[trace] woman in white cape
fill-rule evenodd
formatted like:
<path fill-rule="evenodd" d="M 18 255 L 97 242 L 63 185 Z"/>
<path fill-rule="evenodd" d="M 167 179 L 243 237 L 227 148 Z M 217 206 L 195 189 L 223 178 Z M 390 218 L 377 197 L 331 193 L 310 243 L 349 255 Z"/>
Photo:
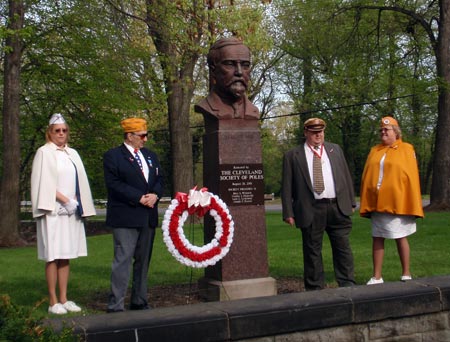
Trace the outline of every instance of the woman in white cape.
<path fill-rule="evenodd" d="M 87 255 L 87 246 L 83 218 L 95 215 L 95 210 L 87 176 L 79 154 L 67 145 L 69 134 L 69 127 L 61 114 L 55 114 L 51 117 L 46 133 L 46 139 L 47 143 L 38 149 L 33 161 L 31 180 L 31 193 L 33 216 L 37 223 L 37 241 L 38 259 L 46 261 L 45 272 L 49 295 L 49 313 L 56 314 L 64 314 L 68 312 L 78 312 L 82 309 L 72 301 L 67 300 L 67 291 L 70 269 L 69 260 Z M 59 297 L 56 290 L 58 286 Z"/>

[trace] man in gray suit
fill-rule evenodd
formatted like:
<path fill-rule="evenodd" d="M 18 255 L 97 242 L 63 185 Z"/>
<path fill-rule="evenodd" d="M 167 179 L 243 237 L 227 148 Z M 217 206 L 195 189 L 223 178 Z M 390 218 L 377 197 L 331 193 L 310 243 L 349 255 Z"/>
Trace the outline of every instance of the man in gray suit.
<path fill-rule="evenodd" d="M 332 248 L 335 276 L 339 286 L 351 286 L 355 284 L 353 258 L 349 241 L 349 237 L 352 226 L 351 216 L 356 206 L 352 180 L 343 152 L 339 145 L 323 141 L 326 122 L 319 118 L 309 118 L 304 124 L 305 143 L 298 146 L 285 153 L 283 161 L 282 200 L 283 220 L 290 225 L 300 228 L 302 233 L 304 266 L 304 281 L 306 290 L 313 290 L 324 289 L 325 281 L 322 258 L 322 246 L 324 231 L 328 234 Z"/>

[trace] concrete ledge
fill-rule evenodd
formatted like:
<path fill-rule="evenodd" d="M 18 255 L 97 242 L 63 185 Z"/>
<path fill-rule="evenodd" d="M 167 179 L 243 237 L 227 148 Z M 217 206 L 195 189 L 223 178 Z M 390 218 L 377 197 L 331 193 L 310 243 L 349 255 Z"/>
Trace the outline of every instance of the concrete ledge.
<path fill-rule="evenodd" d="M 450 275 L 413 280 L 408 282 L 395 282 L 369 286 L 357 286 L 349 288 L 342 288 L 220 302 L 214 302 L 142 311 L 130 311 L 113 314 L 102 314 L 90 316 L 61 319 L 54 319 L 48 322 L 58 331 L 64 326 L 73 326 L 75 333 L 82 335 L 85 341 L 176 341 L 180 340 L 191 341 L 236 341 L 255 338 L 298 333 L 316 329 L 327 329 L 335 327 L 355 326 L 355 324 L 380 322 L 384 320 L 433 315 L 450 310 Z"/>

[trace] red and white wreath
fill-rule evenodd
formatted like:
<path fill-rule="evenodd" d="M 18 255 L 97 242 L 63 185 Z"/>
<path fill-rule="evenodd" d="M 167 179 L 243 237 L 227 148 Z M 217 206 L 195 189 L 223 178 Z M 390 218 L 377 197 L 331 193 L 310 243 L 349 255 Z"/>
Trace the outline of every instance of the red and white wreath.
<path fill-rule="evenodd" d="M 195 187 L 189 191 L 189 195 L 182 193 L 177 193 L 165 213 L 162 225 L 163 237 L 165 243 L 170 253 L 181 263 L 191 267 L 202 268 L 214 265 L 227 254 L 233 241 L 234 227 L 234 222 L 225 203 L 216 195 L 209 192 L 204 187 L 198 192 Z M 192 245 L 185 236 L 183 226 L 188 216 L 194 214 L 202 218 L 207 212 L 214 218 L 216 230 L 214 237 L 208 244 L 201 246 Z"/>

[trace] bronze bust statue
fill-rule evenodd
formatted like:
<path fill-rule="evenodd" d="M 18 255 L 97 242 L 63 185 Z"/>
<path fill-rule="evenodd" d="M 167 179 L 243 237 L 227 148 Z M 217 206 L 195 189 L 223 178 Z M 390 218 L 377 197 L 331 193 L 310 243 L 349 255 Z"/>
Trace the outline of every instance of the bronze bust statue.
<path fill-rule="evenodd" d="M 208 53 L 207 60 L 210 73 L 210 91 L 209 95 L 195 106 L 195 110 L 205 115 L 212 115 L 219 119 L 235 119 L 258 120 L 260 115 L 258 108 L 248 99 L 246 93 L 250 77 L 251 56 L 249 48 L 244 45 L 242 41 L 234 37 L 229 38 L 222 38 L 213 44 Z"/>

